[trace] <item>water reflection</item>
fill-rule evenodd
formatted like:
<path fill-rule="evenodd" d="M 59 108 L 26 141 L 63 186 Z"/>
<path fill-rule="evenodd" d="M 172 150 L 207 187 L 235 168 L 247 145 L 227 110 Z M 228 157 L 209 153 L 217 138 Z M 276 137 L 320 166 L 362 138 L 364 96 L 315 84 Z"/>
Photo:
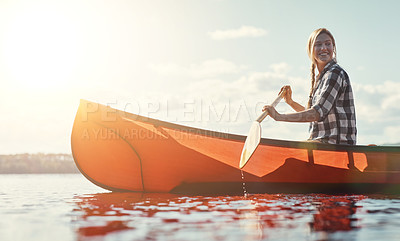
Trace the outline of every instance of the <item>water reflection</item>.
<path fill-rule="evenodd" d="M 297 238 L 298 239 L 311 239 L 318 234 L 320 239 L 321 233 L 327 234 L 339 231 L 348 231 L 357 228 L 357 219 L 355 215 L 358 208 L 357 202 L 365 196 L 296 195 L 265 194 L 249 195 L 245 198 L 241 196 L 184 196 L 169 194 L 115 193 L 104 193 L 76 197 L 74 201 L 76 205 L 73 214 L 78 240 L 85 240 L 95 236 L 101 239 L 105 237 L 109 240 L 127 239 L 132 240 L 256 240 Z"/>
<path fill-rule="evenodd" d="M 352 229 L 357 228 L 356 223 L 357 219 L 353 217 L 357 210 L 356 201 L 353 197 L 345 198 L 333 198 L 335 199 L 330 198 L 321 200 L 317 208 L 318 212 L 313 215 L 312 228 L 317 231 L 347 231 Z"/>

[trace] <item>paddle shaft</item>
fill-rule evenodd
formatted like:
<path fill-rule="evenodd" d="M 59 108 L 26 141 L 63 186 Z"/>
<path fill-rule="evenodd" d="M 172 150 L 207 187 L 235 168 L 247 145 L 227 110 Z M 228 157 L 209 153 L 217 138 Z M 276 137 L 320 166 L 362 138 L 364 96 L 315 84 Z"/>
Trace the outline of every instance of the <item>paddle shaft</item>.
<path fill-rule="evenodd" d="M 256 120 L 257 122 L 261 123 L 268 115 L 268 111 L 267 110 L 263 112 Z M 271 105 L 271 106 L 276 107 L 277 104 L 281 101 L 282 97 L 282 95 L 279 95 L 274 101 Z"/>

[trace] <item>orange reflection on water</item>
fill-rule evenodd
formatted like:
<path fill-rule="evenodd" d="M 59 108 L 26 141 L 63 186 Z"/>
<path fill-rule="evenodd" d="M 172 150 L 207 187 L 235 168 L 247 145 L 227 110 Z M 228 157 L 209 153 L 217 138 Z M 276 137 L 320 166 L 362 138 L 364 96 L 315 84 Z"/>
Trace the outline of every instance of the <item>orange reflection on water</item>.
<path fill-rule="evenodd" d="M 352 215 L 356 213 L 357 206 L 355 205 L 356 201 L 351 198 L 336 198 L 334 199 L 329 199 L 321 200 L 321 203 L 318 208 L 318 212 L 313 215 L 314 220 L 312 224 L 313 229 L 317 231 L 347 231 L 357 227 L 352 224 L 358 219 L 352 218 Z"/>
<path fill-rule="evenodd" d="M 199 239 L 214 240 L 228 239 L 233 240 L 264 240 L 264 239 L 285 236 L 290 231 L 291 235 L 307 237 L 310 233 L 344 231 L 356 228 L 354 215 L 357 209 L 357 201 L 363 199 L 362 195 L 352 196 L 306 195 L 257 194 L 245 196 L 184 196 L 169 194 L 115 193 L 103 193 L 76 197 L 75 202 L 77 206 L 75 210 L 78 240 L 83 240 L 87 237 L 112 235 L 117 234 L 123 236 L 115 239 L 126 238 L 133 240 L 150 239 L 183 240 L 187 237 L 195 236 Z"/>
<path fill-rule="evenodd" d="M 113 221 L 108 221 L 105 225 L 101 226 L 99 226 L 80 227 L 78 233 L 83 236 L 87 236 L 104 235 L 110 232 L 119 231 L 129 229 L 132 227 L 128 227 L 126 223 L 122 221 L 118 221 L 117 220 Z"/>

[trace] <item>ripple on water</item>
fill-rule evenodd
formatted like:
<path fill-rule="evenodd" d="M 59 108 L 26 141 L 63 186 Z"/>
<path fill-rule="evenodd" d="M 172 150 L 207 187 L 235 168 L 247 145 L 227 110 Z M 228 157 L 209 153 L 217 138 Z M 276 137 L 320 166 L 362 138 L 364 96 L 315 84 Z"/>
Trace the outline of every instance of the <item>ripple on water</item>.
<path fill-rule="evenodd" d="M 355 216 L 358 207 L 354 204 L 367 197 L 361 195 L 353 196 L 301 195 L 260 194 L 243 196 L 216 196 L 212 197 L 196 196 L 190 197 L 167 194 L 107 193 L 88 196 L 74 197 L 75 202 L 80 212 L 77 216 L 76 223 L 79 235 L 84 236 L 102 235 L 115 232 L 133 230 L 125 233 L 129 238 L 134 233 L 140 232 L 142 238 L 155 239 L 162 237 L 172 240 L 179 240 L 180 236 L 185 236 L 185 240 L 189 240 L 194 234 L 206 237 L 202 233 L 213 233 L 211 240 L 215 240 L 219 237 L 229 237 L 233 240 L 242 240 L 242 238 L 258 240 L 270 237 L 309 237 L 312 233 L 321 232 L 349 231 L 359 229 L 358 220 Z M 195 240 L 200 240 L 197 235 Z"/>
<path fill-rule="evenodd" d="M 5 241 L 34 240 L 32 241 L 53 240 L 67 241 L 78 240 L 106 240 L 110 241 L 119 240 L 234 240 L 341 240 L 397 240 L 400 235 L 400 197 L 384 195 L 343 195 L 297 194 L 249 194 L 245 196 L 189 196 L 166 194 L 109 193 L 95 186 L 79 175 L 46 175 L 0 176 L 0 240 Z"/>

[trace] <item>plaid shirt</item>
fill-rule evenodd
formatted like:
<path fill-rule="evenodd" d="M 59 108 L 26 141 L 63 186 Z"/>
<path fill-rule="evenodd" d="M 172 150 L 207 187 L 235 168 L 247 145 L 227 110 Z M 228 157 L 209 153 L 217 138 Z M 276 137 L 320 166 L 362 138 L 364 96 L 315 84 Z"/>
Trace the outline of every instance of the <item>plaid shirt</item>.
<path fill-rule="evenodd" d="M 318 140 L 326 143 L 337 144 L 346 144 L 355 145 L 357 132 L 356 125 L 356 118 L 354 100 L 349 78 L 346 72 L 333 60 L 325 66 L 324 70 L 320 73 L 317 86 L 313 92 L 311 106 L 313 108 L 317 111 L 320 117 L 318 121 L 312 122 L 310 124 L 310 140 Z"/>

